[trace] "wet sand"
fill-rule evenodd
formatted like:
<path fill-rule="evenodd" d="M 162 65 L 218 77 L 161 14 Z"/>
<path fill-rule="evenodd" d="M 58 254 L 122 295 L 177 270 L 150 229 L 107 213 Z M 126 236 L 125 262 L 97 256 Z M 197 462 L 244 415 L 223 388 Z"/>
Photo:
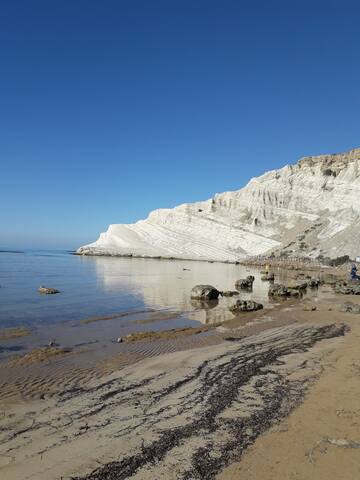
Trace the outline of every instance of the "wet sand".
<path fill-rule="evenodd" d="M 131 281 L 138 282 L 144 278 L 142 286 L 148 295 L 145 308 L 115 311 L 110 314 L 92 316 L 31 328 L 4 329 L 0 345 L 0 399 L 9 399 L 15 394 L 25 398 L 37 398 L 41 396 L 54 394 L 63 387 L 85 383 L 90 379 L 152 356 L 214 344 L 223 341 L 224 334 L 215 328 L 218 324 L 233 321 L 234 317 L 229 308 L 237 299 L 224 297 L 209 304 L 191 300 L 189 293 L 195 281 L 204 281 L 206 276 L 216 280 L 216 285 L 224 289 L 234 288 L 235 279 L 250 273 L 243 268 L 233 266 L 201 265 L 195 262 L 191 266 L 192 271 L 182 272 L 184 263 L 177 264 L 149 261 L 131 264 L 105 261 L 102 265 L 107 273 L 108 268 L 111 272 L 104 277 L 111 288 L 121 288 L 125 277 L 118 274 L 131 265 L 135 272 Z M 277 309 L 276 303 L 271 305 L 267 296 L 268 283 L 260 281 L 259 272 L 250 271 L 256 275 L 254 292 L 241 292 L 241 299 L 253 298 L 264 303 L 266 308 Z M 253 324 L 253 314 L 238 319 L 238 325 Z M 186 279 L 173 278 L 176 271 Z M 154 269 L 155 275 L 148 275 L 148 268 Z M 54 344 L 58 350 L 48 350 L 48 346 Z M 119 337 L 125 340 L 121 343 L 116 343 Z M 167 306 L 176 304 L 177 309 Z M 53 298 L 44 300 L 52 302 Z"/>
<path fill-rule="evenodd" d="M 90 382 L 84 388 L 68 389 L 51 398 L 11 406 L 6 412 L 1 423 L 0 451 L 3 463 L 2 474 L 9 480 L 23 478 L 49 479 L 75 477 L 93 479 L 150 478 L 213 478 L 216 473 L 233 460 L 263 432 L 284 417 L 301 401 L 310 379 L 319 373 L 319 362 L 344 333 L 344 327 L 328 324 L 319 328 L 302 324 L 268 330 L 235 342 L 224 342 L 218 345 L 149 359 Z M 318 350 L 311 349 L 318 344 L 322 344 Z"/>
<path fill-rule="evenodd" d="M 339 305 L 351 298 L 334 294 L 327 285 L 300 300 L 278 303 L 263 311 L 240 315 L 219 325 L 178 329 L 159 337 L 159 331 L 152 338 L 138 337 L 135 341 L 112 345 L 104 356 L 90 342 L 80 343 L 70 351 L 48 356 L 49 350 L 35 353 L 35 361 L 20 361 L 27 355 L 19 356 L 17 364 L 0 364 L 0 377 L 3 382 L 0 398 L 0 408 L 4 412 L 0 420 L 0 473 L 7 479 L 33 479 L 86 478 L 91 479 L 150 478 L 183 479 L 238 478 L 324 478 L 311 476 L 304 466 L 301 471 L 301 435 L 314 441 L 315 453 L 310 453 L 310 467 L 321 466 L 322 451 L 342 448 L 348 457 L 360 453 L 355 447 L 357 441 L 345 427 L 356 419 L 354 392 L 360 366 L 360 355 L 355 347 L 360 334 L 357 316 L 338 312 Z M 310 414 L 318 408 L 319 422 L 332 422 L 333 410 L 322 410 L 318 400 L 331 405 L 328 384 L 334 389 L 334 406 L 345 414 L 337 414 L 337 432 L 330 428 L 326 435 L 320 428 L 320 437 L 311 436 L 311 427 L 318 425 Z M 295 465 L 293 471 L 281 458 L 280 438 L 286 427 L 289 431 L 288 452 Z M 342 374 L 347 377 L 346 392 L 349 402 L 344 402 L 340 391 Z M 351 443 L 340 446 L 333 443 L 340 438 Z M 290 446 L 292 436 L 296 444 L 292 458 Z M 261 444 L 269 437 L 265 456 Z M 318 307 L 315 311 L 304 311 L 306 305 Z M 338 437 L 340 426 L 344 428 L 343 437 Z M 343 367 L 337 367 L 339 358 L 343 360 Z M 277 458 L 278 467 L 274 467 L 272 458 Z M 314 394 L 323 385 L 323 393 Z M 352 326 L 348 332 L 344 324 Z"/>
<path fill-rule="evenodd" d="M 122 343 L 117 343 L 117 337 L 112 333 L 113 341 L 98 339 L 98 330 L 113 332 L 117 325 L 110 325 L 118 316 L 91 318 L 91 323 L 85 323 L 86 331 L 82 322 L 75 323 L 71 330 L 72 337 L 70 346 L 63 346 L 60 335 L 64 333 L 51 331 L 53 335 L 46 334 L 40 343 L 38 339 L 25 350 L 17 350 L 17 346 L 21 345 L 22 339 L 13 339 L 2 343 L 2 348 L 9 348 L 9 357 L 0 362 L 0 400 L 10 401 L 14 396 L 23 399 L 34 399 L 57 394 L 62 389 L 86 384 L 91 378 L 99 378 L 103 375 L 145 359 L 163 354 L 218 344 L 227 339 L 243 337 L 256 334 L 264 330 L 297 322 L 302 318 L 295 314 L 299 301 L 287 300 L 260 311 L 241 314 L 237 316 L 230 315 L 231 320 L 203 325 L 196 322 L 194 327 L 181 327 L 173 329 L 141 330 L 143 325 L 150 327 L 163 321 L 167 326 L 166 319 L 181 317 L 181 312 L 146 312 L 146 316 L 142 317 L 143 311 L 121 313 L 121 318 L 126 317 L 131 325 L 129 333 L 121 338 Z M 48 348 L 48 337 L 60 338 L 55 348 Z M 131 328 L 135 323 L 141 329 L 134 332 Z M 317 296 L 319 292 L 312 292 Z"/>

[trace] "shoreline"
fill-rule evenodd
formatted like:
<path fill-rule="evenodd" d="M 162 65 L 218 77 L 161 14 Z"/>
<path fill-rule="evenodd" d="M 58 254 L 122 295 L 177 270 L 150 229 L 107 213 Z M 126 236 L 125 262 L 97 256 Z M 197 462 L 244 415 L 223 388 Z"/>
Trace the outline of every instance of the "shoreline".
<path fill-rule="evenodd" d="M 155 310 L 151 308 L 116 312 L 111 315 L 103 315 L 81 319 L 75 322 L 70 321 L 49 327 L 32 330 L 27 328 L 5 329 L 1 333 L 4 338 L 1 345 L 2 357 L 0 364 L 0 398 L 11 398 L 14 382 L 17 386 L 15 390 L 25 398 L 42 395 L 48 382 L 45 376 L 50 375 L 55 389 L 51 387 L 52 394 L 56 394 L 56 388 L 61 388 L 62 383 L 69 384 L 86 381 L 93 375 L 98 377 L 108 372 L 110 368 L 122 368 L 153 356 L 158 356 L 174 351 L 189 350 L 202 346 L 217 344 L 227 339 L 253 335 L 267 329 L 282 325 L 286 326 L 307 319 L 301 311 L 304 305 L 325 300 L 327 296 L 334 297 L 330 287 L 325 286 L 315 291 L 310 290 L 303 299 L 293 299 L 271 302 L 259 311 L 234 314 L 228 312 L 229 305 L 233 303 L 232 298 L 223 297 L 220 311 L 205 309 L 207 322 L 199 321 L 198 314 L 203 314 L 203 308 L 191 312 L 173 311 L 169 309 Z M 312 312 L 310 317 L 315 318 L 322 314 L 318 312 Z M 42 386 L 37 393 L 36 385 Z"/>
<path fill-rule="evenodd" d="M 0 408 L 4 413 L 0 420 L 0 472 L 9 480 L 57 480 L 61 477 L 76 480 L 114 480 L 130 478 L 136 480 L 170 479 L 237 480 L 240 471 L 243 479 L 262 478 L 274 480 L 264 466 L 269 459 L 258 446 L 270 435 L 275 455 L 278 438 L 287 422 L 303 407 L 324 375 L 331 380 L 338 353 L 348 356 L 346 345 L 355 345 L 360 335 L 357 315 L 340 312 L 340 304 L 348 300 L 360 303 L 360 297 L 335 294 L 328 284 L 300 299 L 291 299 L 260 311 L 242 314 L 219 324 L 164 330 L 161 339 L 158 332 L 135 335 L 132 341 L 115 344 L 101 358 L 98 346 L 82 343 L 76 352 L 53 352 L 35 352 L 35 361 L 0 366 L 0 377 L 6 373 L 9 383 L 1 389 Z M 253 460 L 246 460 L 257 454 L 258 474 L 246 477 L 245 468 L 252 468 Z M 105 327 L 114 316 L 92 317 L 90 324 L 95 327 L 98 321 Z M 305 417 L 297 436 L 308 431 L 314 423 L 308 425 Z M 360 365 L 360 354 L 352 349 L 352 362 Z M 174 314 L 164 311 L 164 319 Z M 323 412 L 323 418 L 327 418 L 328 412 Z"/>
<path fill-rule="evenodd" d="M 113 253 L 82 253 L 74 251 L 68 253 L 72 255 L 83 257 L 119 258 L 126 259 L 159 260 L 159 261 L 190 262 L 196 262 L 221 264 L 230 265 L 237 265 L 245 267 L 252 267 L 259 268 L 267 266 L 272 269 L 291 270 L 323 271 L 323 273 L 333 272 L 342 273 L 349 270 L 351 264 L 355 263 L 360 264 L 354 260 L 350 260 L 340 265 L 334 266 L 323 263 L 314 258 L 306 257 L 273 257 L 269 256 L 253 257 L 245 257 L 234 260 L 226 260 L 199 258 L 186 258 L 170 256 L 153 256 Z"/>
<path fill-rule="evenodd" d="M 240 336 L 250 336 L 274 326 L 287 325 L 295 322 L 294 318 L 289 318 L 289 309 L 293 308 L 293 302 L 288 301 L 274 309 L 266 308 L 260 311 L 243 314 L 225 322 L 196 325 L 192 327 L 180 327 L 173 329 L 142 331 L 131 333 L 119 343 L 115 339 L 110 345 L 98 340 L 89 340 L 76 343 L 70 347 L 61 343 L 51 347 L 43 343 L 23 352 L 15 350 L 13 354 L 3 358 L 0 364 L 0 404 L 3 399 L 10 400 L 14 394 L 13 383 L 17 385 L 16 390 L 22 399 L 30 399 L 38 398 L 44 394 L 56 395 L 63 385 L 87 382 L 93 376 L 98 378 L 116 368 L 123 368 L 134 364 L 152 357 L 159 357 L 170 352 L 186 351 L 221 343 L 226 339 Z M 11 341 L 12 348 L 24 338 L 14 337 Z M 140 325 L 153 320 L 132 320 Z M 79 321 L 77 327 L 82 328 L 83 322 Z M 52 385 L 47 393 L 46 385 Z M 109 324 L 107 318 L 104 323 Z M 135 317 L 137 312 L 132 312 Z M 83 334 L 78 338 L 84 338 Z M 100 319 L 100 324 L 104 322 Z"/>
<path fill-rule="evenodd" d="M 217 263 L 232 264 L 239 265 L 241 264 L 240 260 L 233 260 L 235 261 L 227 260 L 220 260 L 200 258 L 190 258 L 170 256 L 157 256 L 139 255 L 131 254 L 109 253 L 85 253 L 75 251 L 69 253 L 76 256 L 89 257 L 107 257 L 111 258 L 142 259 L 174 261 L 198 262 Z"/>
<path fill-rule="evenodd" d="M 163 256 L 159 255 L 151 256 L 147 255 L 125 254 L 118 253 L 82 252 L 74 251 L 69 253 L 72 255 L 87 257 L 102 257 L 136 259 L 145 259 L 175 261 L 198 262 L 217 263 L 248 266 L 263 266 L 267 264 L 282 268 L 286 267 L 286 264 L 298 264 L 304 268 L 309 265 L 318 268 L 330 268 L 326 265 L 321 263 L 315 259 L 307 257 L 296 257 L 296 259 L 292 257 L 288 259 L 280 257 L 267 257 L 265 256 L 260 259 L 252 257 L 240 257 L 236 260 L 225 260 L 205 258 L 191 258 L 171 256 Z"/>
<path fill-rule="evenodd" d="M 11 398 L 14 382 L 17 386 L 16 389 L 23 398 L 37 398 L 45 392 L 47 383 L 54 385 L 50 388 L 51 395 L 55 394 L 62 384 L 73 384 L 85 382 L 93 376 L 98 377 L 109 372 L 111 368 L 122 368 L 154 356 L 159 356 L 171 352 L 194 349 L 203 346 L 219 344 L 225 340 L 254 335 L 268 329 L 279 326 L 286 326 L 304 320 L 308 314 L 301 311 L 303 306 L 317 299 L 319 292 L 310 292 L 302 299 L 290 299 L 272 302 L 262 310 L 229 315 L 220 321 L 215 316 L 208 324 L 192 320 L 184 324 L 182 318 L 189 318 L 185 312 L 149 309 L 115 313 L 109 316 L 90 317 L 74 322 L 69 321 L 49 328 L 36 331 L 21 328 L 14 330 L 4 329 L 3 335 L 10 337 L 2 342 L 3 357 L 0 363 L 0 400 Z M 223 308 L 227 311 L 232 300 L 225 296 Z M 176 328 L 169 328 L 173 319 L 183 325 Z M 121 324 L 123 329 L 128 329 L 128 333 L 117 335 Z M 320 297 L 327 297 L 326 289 L 322 288 Z M 56 339 L 53 345 L 48 340 L 52 338 Z M 317 316 L 318 312 L 312 312 L 311 317 Z M 118 324 L 125 318 L 127 323 Z M 51 381 L 47 381 L 47 376 L 51 376 Z M 209 315 L 214 312 L 210 308 Z"/>

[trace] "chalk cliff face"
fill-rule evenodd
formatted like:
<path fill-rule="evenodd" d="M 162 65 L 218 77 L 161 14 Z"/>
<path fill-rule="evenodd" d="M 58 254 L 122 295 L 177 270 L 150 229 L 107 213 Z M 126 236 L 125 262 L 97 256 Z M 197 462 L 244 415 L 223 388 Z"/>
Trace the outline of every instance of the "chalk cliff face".
<path fill-rule="evenodd" d="M 106 233 L 101 233 L 97 241 L 78 249 L 78 253 L 89 255 L 124 255 L 228 261 L 235 261 L 245 257 L 262 254 L 286 252 L 290 255 L 301 255 L 315 257 L 320 254 L 332 257 L 348 254 L 352 257 L 360 255 L 360 148 L 345 153 L 303 158 L 294 165 L 288 165 L 278 170 L 271 171 L 251 180 L 245 187 L 237 191 L 218 194 L 207 201 L 181 205 L 173 209 L 161 209 L 151 212 L 148 218 L 132 224 L 110 225 Z"/>

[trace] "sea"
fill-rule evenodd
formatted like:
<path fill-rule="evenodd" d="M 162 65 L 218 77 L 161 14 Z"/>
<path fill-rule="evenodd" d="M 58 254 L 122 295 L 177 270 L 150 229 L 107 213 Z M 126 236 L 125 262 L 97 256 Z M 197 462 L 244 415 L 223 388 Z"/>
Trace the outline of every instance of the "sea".
<path fill-rule="evenodd" d="M 54 343 L 59 346 L 73 348 L 91 348 L 92 356 L 105 356 L 121 350 L 116 346 L 119 339 L 133 333 L 166 330 L 217 324 L 235 319 L 229 308 L 238 299 L 252 299 L 270 307 L 268 296 L 268 282 L 261 282 L 259 270 L 240 265 L 210 262 L 75 255 L 71 252 L 54 250 L 27 250 L 22 252 L 0 251 L 0 360 Z M 235 290 L 235 281 L 248 275 L 255 275 L 255 280 L 252 292 L 243 292 L 233 297 L 219 297 L 218 301 L 207 303 L 191 300 L 191 289 L 197 284 L 209 284 L 220 290 Z M 26 329 L 26 336 L 6 338 L 10 329 Z M 61 292 L 50 295 L 37 292 L 40 285 L 57 289 Z M 249 316 L 244 314 L 243 324 L 249 321 Z M 87 361 L 88 356 L 82 354 L 83 362 Z"/>
<path fill-rule="evenodd" d="M 107 316 L 117 313 L 133 312 L 146 310 L 163 312 L 169 310 L 184 313 L 180 322 L 184 326 L 187 313 L 190 319 L 205 323 L 220 320 L 221 316 L 230 317 L 224 310 L 229 305 L 220 301 L 216 305 L 211 305 L 213 313 L 209 315 L 209 308 L 191 300 L 190 295 L 192 287 L 198 284 L 210 284 L 221 290 L 234 290 L 235 281 L 254 273 L 255 281 L 252 294 L 242 293 L 241 298 L 252 298 L 264 304 L 268 303 L 268 285 L 260 280 L 259 271 L 239 265 L 207 262 L 75 255 L 70 252 L 55 250 L 27 250 L 23 252 L 0 251 L 0 328 L 24 326 L 33 327 L 58 323 L 79 321 L 90 317 Z M 45 295 L 38 292 L 40 285 L 58 289 L 61 293 L 53 295 Z M 178 321 L 172 320 L 172 326 L 176 329 Z"/>

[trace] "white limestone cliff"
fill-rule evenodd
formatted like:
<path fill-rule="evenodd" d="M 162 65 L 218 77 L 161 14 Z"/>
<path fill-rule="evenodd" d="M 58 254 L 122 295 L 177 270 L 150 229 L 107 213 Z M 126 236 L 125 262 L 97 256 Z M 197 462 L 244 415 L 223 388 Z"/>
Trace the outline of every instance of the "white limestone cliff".
<path fill-rule="evenodd" d="M 302 158 L 298 163 L 268 172 L 261 176 L 253 179 L 243 188 L 237 191 L 218 194 L 206 201 L 180 205 L 172 209 L 161 209 L 151 212 L 148 218 L 129 225 L 122 224 L 110 225 L 107 232 L 101 234 L 97 241 L 79 248 L 77 253 L 87 255 L 128 255 L 144 257 L 163 257 L 223 261 L 237 261 L 244 257 L 283 251 L 293 255 L 316 256 L 320 254 L 333 257 L 346 254 L 354 257 L 360 254 L 360 148 L 345 153 Z"/>

